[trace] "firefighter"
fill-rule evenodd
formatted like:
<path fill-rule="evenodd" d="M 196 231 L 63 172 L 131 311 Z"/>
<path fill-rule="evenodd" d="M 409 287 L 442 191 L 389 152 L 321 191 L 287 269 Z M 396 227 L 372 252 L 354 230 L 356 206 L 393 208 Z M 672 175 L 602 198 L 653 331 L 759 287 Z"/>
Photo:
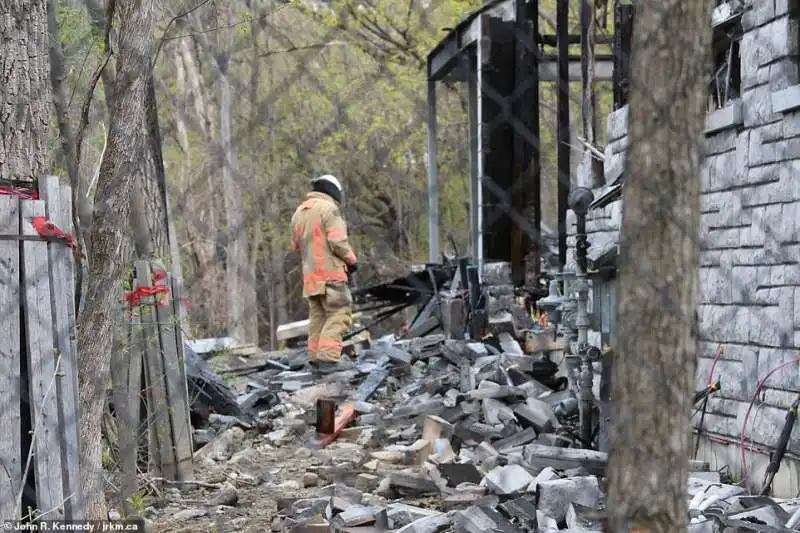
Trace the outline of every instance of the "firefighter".
<path fill-rule="evenodd" d="M 303 295 L 309 305 L 308 361 L 312 369 L 325 373 L 341 369 L 342 337 L 352 327 L 352 298 L 348 285 L 349 276 L 358 269 L 357 259 L 349 243 L 347 227 L 339 209 L 342 198 L 342 187 L 338 179 L 331 175 L 323 175 L 311 181 L 313 189 L 296 210 L 292 218 L 292 250 L 300 252 L 302 257 Z"/>

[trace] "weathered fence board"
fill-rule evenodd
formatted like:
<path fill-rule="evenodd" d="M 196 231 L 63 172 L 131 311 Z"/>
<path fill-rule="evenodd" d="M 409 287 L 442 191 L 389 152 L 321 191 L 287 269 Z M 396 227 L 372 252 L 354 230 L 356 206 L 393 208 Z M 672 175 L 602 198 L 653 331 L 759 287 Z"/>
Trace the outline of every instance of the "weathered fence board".
<path fill-rule="evenodd" d="M 29 398 L 33 428 L 33 442 L 31 448 L 36 479 L 46 482 L 36 484 L 36 503 L 41 517 L 49 519 L 64 519 L 64 498 L 61 462 L 61 446 L 58 420 L 59 414 L 57 384 L 61 354 L 56 354 L 54 349 L 53 324 L 50 299 L 51 291 L 49 273 L 48 244 L 44 241 L 24 240 L 23 245 L 23 300 L 25 312 L 25 329 L 27 350 Z M 45 216 L 44 202 L 40 200 L 21 201 L 22 231 L 25 236 L 38 236 L 31 222 L 32 217 Z"/>
<path fill-rule="evenodd" d="M 156 281 L 155 286 L 167 287 L 167 306 L 155 305 L 161 348 L 161 354 L 166 382 L 167 402 L 172 431 L 173 452 L 176 462 L 175 480 L 182 481 L 192 479 L 192 448 L 187 385 L 182 346 L 182 339 L 179 316 L 174 312 L 178 303 L 174 298 L 169 279 L 165 278 Z"/>
<path fill-rule="evenodd" d="M 48 243 L 51 291 L 50 305 L 53 312 L 53 329 L 56 349 L 60 357 L 60 372 L 56 383 L 57 389 L 59 425 L 61 445 L 61 465 L 64 479 L 65 511 L 67 516 L 74 516 L 73 509 L 83 509 L 83 497 L 80 487 L 78 441 L 78 388 L 75 326 L 76 322 L 74 301 L 75 279 L 74 255 L 71 249 L 62 243 Z M 68 233 L 72 234 L 72 206 L 70 188 L 61 185 L 58 176 L 48 176 L 40 186 L 40 193 L 45 203 L 46 217 L 54 224 Z"/>
<path fill-rule="evenodd" d="M 152 436 L 155 440 L 154 450 L 157 454 L 153 465 L 160 471 L 160 475 L 172 479 L 174 478 L 175 462 L 169 449 L 172 442 L 172 437 L 169 422 L 169 406 L 165 381 L 165 371 L 160 346 L 159 331 L 154 306 L 158 305 L 158 297 L 144 296 L 139 308 L 146 371 L 148 378 L 148 419 L 153 430 Z M 152 272 L 148 262 L 138 261 L 135 264 L 135 280 L 134 289 L 152 287 Z"/>
<path fill-rule="evenodd" d="M 19 242 L 12 240 L 0 240 L 0 323 L 0 388 L 4 399 L 2 405 L 3 413 L 0 417 L 0 468 L 4 473 L 0 478 L 0 517 L 11 520 L 20 518 L 20 510 L 17 504 L 21 488 L 22 471 L 21 456 L 18 452 L 21 442 L 20 383 L 21 358 L 20 317 L 20 298 L 19 275 L 20 269 Z M 9 196 L 0 196 L 0 235 L 7 236 L 19 235 L 19 199 Z"/>
<path fill-rule="evenodd" d="M 142 382 L 142 363 L 140 346 L 130 344 L 133 340 L 133 331 L 140 331 L 139 316 L 131 315 L 127 328 L 125 345 L 120 347 L 113 356 L 111 372 L 112 378 L 112 391 L 117 423 L 119 463 L 122 475 L 120 482 L 120 495 L 127 512 L 134 512 L 128 502 L 138 489 L 138 472 L 137 463 L 140 432 L 139 428 Z"/>
<path fill-rule="evenodd" d="M 163 267 L 144 261 L 135 261 L 131 296 L 131 356 L 127 387 L 128 403 L 133 402 L 134 390 L 137 394 L 140 389 L 134 378 L 140 361 L 144 362 L 145 395 L 147 407 L 145 430 L 148 437 L 150 462 L 152 468 L 165 478 L 177 481 L 190 481 L 193 475 L 191 431 L 186 376 L 181 346 L 182 338 L 175 301 L 172 297 L 171 283 Z M 134 464 L 138 455 L 136 451 L 126 450 L 127 455 L 123 460 L 123 464 Z"/>

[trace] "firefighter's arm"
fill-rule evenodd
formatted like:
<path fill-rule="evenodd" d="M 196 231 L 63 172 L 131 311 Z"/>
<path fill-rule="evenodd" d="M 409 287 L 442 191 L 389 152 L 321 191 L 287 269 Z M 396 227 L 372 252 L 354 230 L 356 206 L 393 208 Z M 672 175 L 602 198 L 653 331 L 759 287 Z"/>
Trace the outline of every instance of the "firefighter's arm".
<path fill-rule="evenodd" d="M 323 217 L 323 223 L 329 245 L 332 252 L 341 259 L 350 267 L 358 261 L 349 242 L 346 223 L 337 209 L 326 213 Z"/>

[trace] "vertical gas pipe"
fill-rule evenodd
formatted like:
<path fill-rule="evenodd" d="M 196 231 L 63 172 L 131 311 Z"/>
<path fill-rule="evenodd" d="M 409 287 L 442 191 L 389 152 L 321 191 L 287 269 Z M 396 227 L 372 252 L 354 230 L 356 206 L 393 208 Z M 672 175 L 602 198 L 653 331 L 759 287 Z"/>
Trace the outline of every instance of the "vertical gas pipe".
<path fill-rule="evenodd" d="M 575 250 L 577 266 L 576 279 L 574 289 L 577 293 L 576 326 L 578 333 L 577 350 L 581 360 L 580 387 L 580 415 L 581 439 L 586 446 L 591 445 L 593 430 L 593 407 L 594 401 L 592 389 L 593 383 L 593 373 L 592 362 L 589 356 L 588 329 L 590 324 L 588 313 L 588 300 L 589 286 L 587 277 L 588 265 L 587 253 L 589 246 L 586 231 L 586 217 L 590 206 L 594 199 L 592 191 L 584 187 L 576 187 L 569 196 L 569 205 L 576 215 L 576 246 Z"/>

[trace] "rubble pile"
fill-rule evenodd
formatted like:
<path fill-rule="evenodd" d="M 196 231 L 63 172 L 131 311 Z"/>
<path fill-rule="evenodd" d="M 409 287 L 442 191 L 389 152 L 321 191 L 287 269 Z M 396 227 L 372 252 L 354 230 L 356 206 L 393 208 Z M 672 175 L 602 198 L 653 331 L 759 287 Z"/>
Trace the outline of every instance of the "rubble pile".
<path fill-rule="evenodd" d="M 275 484 L 267 478 L 249 480 L 267 487 L 277 502 L 277 515 L 272 522 L 272 531 L 316 531 L 430 533 L 448 530 L 467 533 L 537 531 L 601 531 L 605 505 L 603 488 L 606 453 L 582 448 L 577 436 L 578 403 L 565 378 L 554 378 L 558 369 L 545 353 L 526 355 L 512 331 L 494 322 L 492 338 L 483 342 L 454 341 L 439 335 L 400 341 L 385 339 L 357 353 L 353 370 L 318 379 L 302 369 L 303 353 L 286 354 L 279 363 L 237 382 L 242 416 L 209 415 L 210 427 L 195 429 L 196 459 L 202 463 L 246 462 L 253 449 L 295 448 L 294 457 L 309 461 L 293 480 Z M 740 486 L 722 483 L 718 472 L 710 472 L 707 464 L 695 461 L 689 484 L 692 531 L 712 533 L 717 523 L 735 528 L 738 522 L 754 525 L 756 531 L 778 531 L 800 507 L 800 503 L 746 495 Z M 340 432 L 330 445 L 321 449 L 311 446 L 318 398 L 336 399 L 339 404 L 351 396 L 357 384 L 370 379 L 376 382 L 371 397 L 354 402 L 356 421 Z M 235 487 L 225 482 L 212 493 L 208 505 L 234 507 L 239 504 Z M 250 446 L 238 451 L 246 435 L 256 435 Z"/>

